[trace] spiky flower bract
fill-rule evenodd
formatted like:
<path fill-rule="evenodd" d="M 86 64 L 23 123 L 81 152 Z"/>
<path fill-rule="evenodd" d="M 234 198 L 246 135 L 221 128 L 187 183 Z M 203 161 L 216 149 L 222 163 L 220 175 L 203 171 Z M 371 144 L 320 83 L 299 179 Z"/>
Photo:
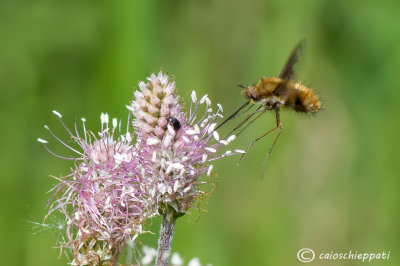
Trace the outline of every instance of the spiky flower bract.
<path fill-rule="evenodd" d="M 85 119 L 83 119 L 83 136 L 80 136 L 76 126 L 74 135 L 62 122 L 60 113 L 54 111 L 69 134 L 79 149 L 73 147 L 55 136 L 49 128 L 45 126 L 57 140 L 77 154 L 76 158 L 59 157 L 72 160 L 76 163 L 68 176 L 58 178 L 59 184 L 54 188 L 55 192 L 49 204 L 49 211 L 46 218 L 56 212 L 62 212 L 68 220 L 66 230 L 67 242 L 61 243 L 61 247 L 70 249 L 74 259 L 71 264 L 78 265 L 95 265 L 116 260 L 122 249 L 126 244 L 127 239 L 142 232 L 142 224 L 151 212 L 149 208 L 148 200 L 141 191 L 137 173 L 138 158 L 136 149 L 132 143 L 131 133 L 122 134 L 120 129 L 121 124 L 114 118 L 110 127 L 108 114 L 101 114 L 101 130 L 97 135 L 85 129 Z M 39 139 L 51 153 L 47 146 L 47 141 Z"/>

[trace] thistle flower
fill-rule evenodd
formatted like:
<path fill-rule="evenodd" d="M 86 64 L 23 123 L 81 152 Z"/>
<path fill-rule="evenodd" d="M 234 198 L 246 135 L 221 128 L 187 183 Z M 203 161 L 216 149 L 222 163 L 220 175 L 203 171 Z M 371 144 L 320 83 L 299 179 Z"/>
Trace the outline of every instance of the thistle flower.
<path fill-rule="evenodd" d="M 215 113 L 207 94 L 198 100 L 195 91 L 191 96 L 192 101 L 188 112 L 182 111 L 183 107 L 175 90 L 175 82 L 170 82 L 168 75 L 160 72 L 157 76 L 153 74 L 149 77 L 147 83 L 139 82 L 140 91 L 135 91 L 135 99 L 128 107 L 135 117 L 132 124 L 135 130 L 136 144 L 132 143 L 132 133 L 127 129 L 125 134 L 121 134 L 121 123 L 114 118 L 110 127 L 108 114 L 101 114 L 101 130 L 97 135 L 85 129 L 85 119 L 83 119 L 83 133 L 81 137 L 75 124 L 74 134 L 65 125 L 59 112 L 53 111 L 74 142 L 80 148 L 75 148 L 60 139 L 46 126 L 45 127 L 58 141 L 75 153 L 77 157 L 66 157 L 55 154 L 47 146 L 47 141 L 38 139 L 50 153 L 60 158 L 73 160 L 75 164 L 68 176 L 56 178 L 60 183 L 53 189 L 54 193 L 49 203 L 49 211 L 45 219 L 56 212 L 61 212 L 66 218 L 66 241 L 60 244 L 61 248 L 66 247 L 70 250 L 74 258 L 71 264 L 79 265 L 115 263 L 124 246 L 131 242 L 141 233 L 144 221 L 158 213 L 163 217 L 160 233 L 157 265 L 168 265 L 171 243 L 176 219 L 186 213 L 191 206 L 203 195 L 207 193 L 201 186 L 210 182 L 201 175 L 211 176 L 213 171 L 211 162 L 226 156 L 245 152 L 241 150 L 218 152 L 220 148 L 227 145 L 235 139 L 234 135 L 222 140 L 215 129 L 218 121 L 222 116 L 222 106 L 218 104 Z"/>
<path fill-rule="evenodd" d="M 191 96 L 192 100 L 189 113 L 183 112 L 183 108 L 175 91 L 175 82 L 170 82 L 168 75 L 161 72 L 157 75 L 152 74 L 148 79 L 148 83 L 139 82 L 140 91 L 134 93 L 135 98 L 128 107 L 136 118 L 132 123 L 138 136 L 136 145 L 139 156 L 140 181 L 142 189 L 152 201 L 154 207 L 162 216 L 156 263 L 158 265 L 168 265 L 175 224 L 176 219 L 186 213 L 199 197 L 206 193 L 199 186 L 210 182 L 201 180 L 201 175 L 206 173 L 209 177 L 212 173 L 213 167 L 210 162 L 229 155 L 244 152 L 239 150 L 226 152 L 222 154 L 217 153 L 219 148 L 228 144 L 236 138 L 232 135 L 226 139 L 221 139 L 216 131 L 217 121 L 221 118 L 222 106 L 217 103 L 217 111 L 213 112 L 211 102 L 206 94 L 198 101 L 195 91 Z M 198 116 L 199 109 L 204 109 L 203 114 Z"/>
<path fill-rule="evenodd" d="M 148 202 L 141 191 L 138 179 L 137 167 L 138 163 L 136 150 L 132 143 L 131 133 L 127 130 L 126 134 L 121 134 L 121 124 L 115 117 L 112 121 L 112 127 L 109 126 L 109 118 L 107 114 L 101 114 L 101 130 L 97 137 L 92 131 L 86 131 L 85 124 L 85 119 L 82 119 L 83 125 L 83 136 L 81 137 L 75 124 L 75 135 L 67 128 L 61 119 L 59 112 L 53 111 L 58 117 L 61 123 L 74 141 L 81 148 L 75 149 L 60 139 L 46 126 L 45 127 L 57 140 L 77 154 L 77 157 L 65 157 L 54 154 L 47 146 L 47 141 L 38 139 L 48 151 L 58 157 L 75 161 L 75 165 L 70 174 L 64 177 L 57 178 L 60 183 L 54 188 L 55 192 L 49 204 L 49 212 L 46 217 L 57 211 L 61 211 L 67 219 L 66 234 L 68 241 L 59 245 L 70 249 L 74 258 L 71 264 L 78 265 L 99 264 L 109 261 L 116 261 L 122 249 L 126 244 L 126 240 L 133 235 L 142 233 L 141 223 L 151 214 Z"/>
<path fill-rule="evenodd" d="M 192 101 L 189 112 L 182 112 L 183 106 L 178 102 L 179 97 L 175 93 L 175 82 L 169 82 L 169 76 L 160 72 L 157 76 L 153 74 L 148 78 L 149 83 L 139 82 L 140 91 L 136 91 L 134 100 L 128 108 L 136 118 L 133 123 L 138 134 L 137 147 L 139 157 L 144 159 L 140 161 L 141 175 L 140 179 L 144 188 L 153 199 L 154 204 L 159 207 L 169 206 L 179 213 L 185 213 L 191 205 L 199 196 L 205 193 L 199 186 L 208 182 L 201 180 L 200 176 L 205 173 L 210 177 L 214 166 L 209 163 L 225 156 L 244 152 L 240 150 L 226 152 L 222 154 L 217 153 L 219 148 L 228 144 L 236 138 L 231 136 L 225 140 L 221 139 L 215 129 L 218 121 L 222 116 L 222 106 L 217 103 L 217 111 L 213 112 L 211 102 L 207 95 L 198 100 L 194 90 L 191 95 Z M 200 111 L 202 105 L 205 111 L 200 115 L 196 114 Z"/>

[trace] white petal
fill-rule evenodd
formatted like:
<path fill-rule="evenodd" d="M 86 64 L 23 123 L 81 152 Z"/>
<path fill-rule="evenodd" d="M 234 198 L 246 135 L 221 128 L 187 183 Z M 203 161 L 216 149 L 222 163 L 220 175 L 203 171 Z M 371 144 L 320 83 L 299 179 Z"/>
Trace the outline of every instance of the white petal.
<path fill-rule="evenodd" d="M 229 143 L 236 139 L 236 136 L 234 135 L 232 135 L 228 137 L 227 142 L 229 142 Z"/>
<path fill-rule="evenodd" d="M 213 165 L 210 165 L 207 172 L 207 176 L 211 176 L 210 175 L 213 169 Z"/>
<path fill-rule="evenodd" d="M 205 95 L 201 98 L 199 103 L 202 104 L 204 103 L 204 100 L 205 102 L 208 97 L 207 93 L 206 95 Z"/>
<path fill-rule="evenodd" d="M 46 140 L 39 138 L 36 140 L 41 143 L 45 143 L 44 144 L 48 143 Z"/>
<path fill-rule="evenodd" d="M 238 153 L 245 154 L 246 152 L 246 151 L 238 149 L 233 150 Z"/>
<path fill-rule="evenodd" d="M 141 170 L 141 176 L 144 177 L 145 177 L 145 170 L 143 167 Z"/>
<path fill-rule="evenodd" d="M 167 190 L 166 186 L 163 184 L 159 183 L 158 185 L 158 189 L 161 194 L 164 194 Z"/>
<path fill-rule="evenodd" d="M 215 149 L 210 147 L 206 147 L 205 150 L 210 151 L 208 152 L 214 153 L 218 150 Z"/>
<path fill-rule="evenodd" d="M 186 136 L 182 136 L 182 140 L 183 139 L 185 143 L 189 143 L 190 141 Z"/>
<path fill-rule="evenodd" d="M 130 240 L 132 243 L 138 236 L 138 234 L 135 234 Z"/>
<path fill-rule="evenodd" d="M 212 134 L 210 133 L 213 132 L 216 127 L 217 124 L 216 123 L 212 123 L 209 128 L 208 130 L 208 134 Z"/>
<path fill-rule="evenodd" d="M 188 266 L 201 266 L 200 262 L 198 258 L 194 258 L 190 260 L 188 264 Z"/>
<path fill-rule="evenodd" d="M 228 145 L 230 143 L 228 141 L 224 140 L 220 140 L 219 142 L 224 145 Z"/>
<path fill-rule="evenodd" d="M 217 103 L 217 107 L 222 111 L 220 112 L 223 112 L 223 108 L 221 104 L 219 103 Z"/>
<path fill-rule="evenodd" d="M 117 152 L 114 156 L 114 158 L 117 164 L 120 164 L 123 160 L 124 162 L 124 156 L 122 154 L 118 153 Z"/>
<path fill-rule="evenodd" d="M 129 144 L 132 140 L 131 134 L 128 132 L 127 131 L 126 138 L 126 139 Z"/>
<path fill-rule="evenodd" d="M 168 175 L 171 171 L 173 166 L 172 165 L 172 164 L 168 166 L 166 170 L 166 172 Z"/>
<path fill-rule="evenodd" d="M 194 126 L 194 129 L 196 133 L 196 134 L 200 134 L 200 129 L 197 124 Z"/>
<path fill-rule="evenodd" d="M 159 143 L 161 141 L 157 138 L 148 138 L 146 142 L 147 145 L 154 145 Z"/>
<path fill-rule="evenodd" d="M 157 152 L 153 151 L 152 158 L 152 162 L 155 162 L 156 160 L 156 153 Z"/>
<path fill-rule="evenodd" d="M 157 254 L 157 250 L 151 247 L 145 246 L 143 246 L 143 253 L 146 255 L 154 256 L 154 258 Z"/>
<path fill-rule="evenodd" d="M 173 253 L 171 259 L 171 264 L 175 266 L 179 266 L 183 265 L 183 260 L 178 253 Z"/>
<path fill-rule="evenodd" d="M 113 128 L 114 130 L 116 128 L 118 123 L 117 118 L 113 118 L 112 120 Z"/>
<path fill-rule="evenodd" d="M 166 135 L 165 139 L 164 137 L 164 143 L 163 141 L 164 147 L 168 147 L 169 146 L 171 142 L 174 137 L 171 135 Z"/>
<path fill-rule="evenodd" d="M 153 261 L 153 260 L 157 255 L 157 251 L 154 249 L 150 247 L 144 246 L 143 249 L 144 256 L 143 257 L 141 260 L 141 263 L 144 265 L 150 265 Z"/>
<path fill-rule="evenodd" d="M 152 256 L 146 255 L 142 257 L 141 261 L 142 265 L 150 265 L 152 262 L 154 258 Z"/>
<path fill-rule="evenodd" d="M 174 192 L 176 192 L 179 187 L 179 182 L 177 179 L 174 184 Z"/>
<path fill-rule="evenodd" d="M 217 131 L 214 131 L 213 134 L 214 139 L 217 141 L 219 141 L 219 135 Z"/>
<path fill-rule="evenodd" d="M 86 119 L 85 118 L 81 118 L 82 123 L 83 122 L 86 122 Z"/>
<path fill-rule="evenodd" d="M 183 165 L 179 163 L 174 163 L 173 162 L 172 167 L 174 167 L 174 168 L 179 170 L 184 168 L 184 165 Z"/>
<path fill-rule="evenodd" d="M 170 134 L 174 136 L 175 135 L 175 131 L 169 123 L 167 126 L 167 127 Z"/>
<path fill-rule="evenodd" d="M 197 103 L 197 98 L 196 93 L 197 92 L 193 91 L 192 90 L 191 97 L 193 103 Z"/>
<path fill-rule="evenodd" d="M 190 135 L 194 135 L 197 134 L 195 130 L 194 130 L 188 129 L 190 130 L 186 130 L 186 134 Z"/>
<path fill-rule="evenodd" d="M 207 118 L 205 119 L 204 119 L 200 126 L 200 127 L 204 127 L 208 122 L 208 118 Z"/>
<path fill-rule="evenodd" d="M 126 104 L 127 109 L 133 112 L 135 112 L 135 110 L 133 106 L 127 105 Z"/>
<path fill-rule="evenodd" d="M 55 110 L 51 111 L 60 118 L 62 118 L 62 115 L 58 112 Z"/>

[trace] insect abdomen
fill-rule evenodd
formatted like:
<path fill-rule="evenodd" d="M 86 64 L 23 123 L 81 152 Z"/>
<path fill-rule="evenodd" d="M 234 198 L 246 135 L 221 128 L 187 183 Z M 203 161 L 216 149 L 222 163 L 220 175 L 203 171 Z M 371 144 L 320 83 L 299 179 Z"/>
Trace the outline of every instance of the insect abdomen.
<path fill-rule="evenodd" d="M 318 97 L 315 92 L 311 89 L 297 82 L 294 86 L 294 90 L 290 97 L 286 100 L 285 107 L 291 108 L 297 112 L 308 113 L 315 112 L 319 110 L 321 106 L 321 102 L 319 101 Z"/>

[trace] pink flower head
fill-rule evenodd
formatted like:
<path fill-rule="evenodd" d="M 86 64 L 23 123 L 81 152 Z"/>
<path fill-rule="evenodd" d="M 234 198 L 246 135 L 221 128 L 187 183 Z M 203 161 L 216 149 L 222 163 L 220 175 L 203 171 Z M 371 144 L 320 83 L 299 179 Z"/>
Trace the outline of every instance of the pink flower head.
<path fill-rule="evenodd" d="M 140 91 L 135 91 L 134 93 L 135 99 L 128 108 L 133 114 L 137 118 L 133 120 L 133 126 L 136 130 L 138 134 L 149 134 L 161 139 L 165 134 L 168 122 L 168 118 L 177 116 L 181 111 L 180 109 L 179 98 L 175 93 L 175 82 L 169 82 L 169 75 L 165 75 L 160 72 L 157 76 L 153 73 L 148 79 L 148 83 L 140 82 L 139 85 Z"/>
<path fill-rule="evenodd" d="M 228 145 L 235 139 L 234 135 L 222 140 L 216 130 L 217 123 L 222 117 L 222 106 L 218 104 L 215 111 L 207 94 L 198 100 L 194 91 L 189 111 L 185 112 L 175 89 L 175 82 L 171 82 L 168 76 L 160 72 L 157 76 L 153 74 L 149 77 L 147 83 L 139 82 L 140 91 L 136 91 L 134 100 L 128 108 L 135 117 L 132 125 L 135 129 L 136 143 L 132 142 L 132 133 L 127 129 L 126 133 L 121 133 L 121 124 L 115 117 L 110 123 L 108 114 L 101 114 L 101 131 L 97 134 L 86 130 L 84 118 L 81 134 L 76 125 L 73 132 L 65 126 L 58 112 L 53 111 L 73 141 L 73 146 L 60 139 L 46 126 L 45 127 L 53 137 L 76 154 L 75 158 L 57 155 L 49 149 L 45 140 L 38 139 L 48 151 L 57 157 L 74 161 L 74 166 L 67 176 L 56 178 L 60 183 L 53 188 L 54 193 L 49 202 L 49 211 L 45 219 L 56 212 L 61 212 L 66 218 L 66 241 L 59 245 L 70 250 L 74 258 L 71 264 L 78 265 L 114 263 L 129 239 L 135 239 L 142 231 L 142 224 L 158 212 L 164 214 L 182 215 L 195 203 L 200 196 L 206 193 L 201 185 L 211 182 L 202 176 L 211 176 L 213 169 L 211 162 L 220 158 L 244 152 L 240 150 L 220 152 L 221 147 Z"/>
<path fill-rule="evenodd" d="M 229 155 L 244 152 L 242 151 L 227 151 L 222 154 L 218 153 L 219 148 L 229 144 L 236 136 L 231 136 L 225 140 L 221 139 L 216 131 L 217 121 L 221 118 L 222 106 L 218 104 L 217 111 L 213 111 L 210 99 L 206 95 L 197 101 L 196 93 L 192 91 L 192 102 L 189 113 L 181 112 L 182 108 L 175 93 L 175 82 L 169 82 L 169 77 L 160 72 L 157 76 L 151 75 L 148 83 L 139 82 L 140 92 L 135 92 L 135 99 L 129 109 L 136 115 L 141 114 L 135 121 L 136 131 L 138 135 L 137 148 L 140 155 L 141 183 L 152 198 L 155 205 L 159 207 L 166 204 L 174 208 L 176 212 L 185 213 L 198 196 L 204 193 L 199 186 L 209 182 L 200 180 L 200 176 L 205 173 L 210 177 L 213 167 L 210 162 Z M 174 104 L 168 107 L 169 112 L 152 112 L 153 123 L 144 122 L 142 118 L 151 108 L 151 104 L 144 95 L 151 94 L 149 88 L 155 88 L 153 84 L 163 84 L 156 88 L 158 94 L 170 99 L 175 99 Z M 161 121 L 166 122 L 163 129 L 163 134 L 156 133 Z M 142 130 L 141 125 L 148 123 Z M 205 110 L 199 116 L 200 109 Z"/>
<path fill-rule="evenodd" d="M 142 232 L 141 225 L 151 212 L 144 193 L 142 193 L 138 179 L 139 174 L 137 170 L 138 161 L 137 152 L 132 143 L 131 133 L 121 134 L 120 123 L 114 118 L 110 127 L 107 113 L 101 115 L 101 129 L 97 137 L 92 131 L 86 131 L 85 124 L 85 119 L 83 119 L 83 134 L 81 138 L 75 125 L 75 135 L 64 125 L 58 112 L 54 111 L 73 140 L 80 148 L 76 149 L 57 138 L 49 128 L 45 126 L 55 138 L 78 155 L 76 158 L 68 158 L 57 155 L 48 149 L 46 140 L 38 139 L 50 152 L 58 157 L 75 160 L 75 166 L 68 176 L 56 178 L 61 182 L 54 188 L 55 192 L 50 202 L 50 210 L 46 217 L 56 211 L 61 211 L 67 218 L 67 243 L 61 243 L 61 246 L 69 248 L 74 256 L 73 264 L 97 264 L 119 256 L 118 255 L 126 244 L 126 240 L 132 236 Z"/>

